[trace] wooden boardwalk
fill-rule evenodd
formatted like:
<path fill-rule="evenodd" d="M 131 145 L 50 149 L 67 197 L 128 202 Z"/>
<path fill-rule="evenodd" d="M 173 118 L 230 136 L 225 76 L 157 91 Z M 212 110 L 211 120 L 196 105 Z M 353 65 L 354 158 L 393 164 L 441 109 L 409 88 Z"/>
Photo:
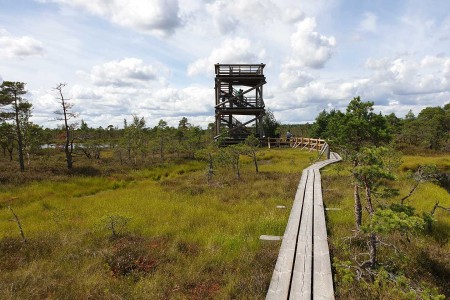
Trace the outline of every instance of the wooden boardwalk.
<path fill-rule="evenodd" d="M 329 159 L 315 163 L 303 171 L 294 201 L 277 260 L 266 299 L 271 300 L 294 299 L 334 299 L 334 293 L 328 244 L 322 195 L 320 168 L 332 163 L 340 161 L 341 157 L 337 154 L 332 152 Z"/>

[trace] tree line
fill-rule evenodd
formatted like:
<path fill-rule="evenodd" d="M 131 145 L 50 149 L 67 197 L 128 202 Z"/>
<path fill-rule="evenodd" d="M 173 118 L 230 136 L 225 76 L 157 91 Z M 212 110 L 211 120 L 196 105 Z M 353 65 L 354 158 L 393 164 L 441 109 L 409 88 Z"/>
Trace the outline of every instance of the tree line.
<path fill-rule="evenodd" d="M 30 121 L 32 114 L 32 103 L 25 98 L 26 93 L 25 83 L 19 82 L 4 81 L 0 86 L 0 145 L 4 158 L 8 157 L 10 161 L 18 159 L 21 173 L 25 171 L 26 165 L 29 165 L 33 157 L 43 153 L 43 147 L 48 153 L 52 148 L 63 149 L 68 170 L 74 167 L 74 156 L 83 156 L 88 159 L 99 160 L 105 149 L 112 150 L 115 159 L 121 164 L 127 164 L 137 166 L 150 158 L 154 160 L 164 161 L 168 158 L 194 158 L 197 151 L 213 144 L 214 131 L 214 124 L 209 124 L 208 128 L 203 129 L 190 123 L 186 116 L 180 119 L 177 127 L 169 126 L 167 122 L 161 119 L 155 127 L 148 127 L 145 118 L 134 114 L 128 119 L 124 119 L 122 129 L 112 125 L 95 128 L 89 126 L 73 109 L 73 103 L 65 94 L 66 83 L 57 84 L 54 88 L 55 100 L 59 108 L 54 112 L 55 120 L 60 122 L 55 129 L 44 128 Z M 279 124 L 269 110 L 263 121 L 264 127 L 268 133 L 273 135 Z M 81 118 L 81 122 L 74 121 L 77 117 Z"/>
<path fill-rule="evenodd" d="M 443 107 L 428 107 L 420 111 L 417 116 L 410 110 L 404 118 L 399 118 L 393 113 L 383 116 L 381 113 L 377 114 L 373 112 L 374 102 L 362 102 L 360 97 L 356 97 L 348 106 L 346 112 L 342 112 L 338 110 L 327 111 L 323 110 L 317 117 L 314 123 L 311 127 L 311 135 L 329 140 L 335 139 L 337 132 L 341 137 L 336 138 L 339 140 L 343 135 L 348 137 L 347 142 L 355 145 L 358 144 L 369 143 L 377 145 L 383 142 L 393 142 L 397 149 L 401 149 L 410 148 L 418 150 L 422 149 L 441 150 L 448 150 L 448 145 L 450 126 L 450 103 L 445 104 Z M 341 124 L 348 124 L 348 127 L 342 127 Z M 350 138 L 356 134 L 356 139 Z M 359 102 L 355 102 L 357 98 Z"/>
<path fill-rule="evenodd" d="M 82 155 L 89 159 L 100 159 L 102 151 L 106 148 L 114 150 L 114 155 L 121 164 L 138 164 L 149 157 L 163 161 L 169 156 L 194 158 L 196 151 L 207 147 L 213 143 L 213 132 L 214 124 L 209 124 L 207 129 L 192 125 L 186 117 L 181 118 L 177 127 L 168 126 L 167 121 L 161 120 L 152 128 L 147 127 L 145 118 L 133 114 L 130 120 L 124 120 L 123 128 L 111 126 L 92 128 L 83 120 L 79 123 L 74 121 L 78 116 L 73 110 L 73 105 L 70 98 L 66 97 L 64 91 L 66 84 L 62 83 L 56 85 L 54 89 L 56 102 L 60 108 L 55 112 L 55 121 L 61 121 L 56 129 L 45 128 L 29 121 L 32 114 L 32 103 L 25 98 L 27 91 L 23 82 L 4 81 L 0 86 L 0 145 L 4 157 L 14 160 L 14 152 L 18 159 L 20 171 L 25 171 L 26 166 L 41 149 L 53 145 L 61 146 L 64 152 L 68 170 L 73 168 L 73 155 Z M 349 145 L 351 150 L 341 147 L 340 151 L 358 151 L 369 142 L 375 145 L 394 141 L 397 148 L 413 147 L 436 150 L 444 150 L 448 145 L 450 121 L 450 104 L 440 107 L 427 107 L 416 116 L 410 111 L 402 120 L 393 113 L 385 116 L 373 112 L 373 102 L 363 102 L 358 98 L 360 102 L 350 101 L 346 114 L 338 110 L 321 111 L 313 124 L 291 125 L 281 125 L 269 109 L 263 119 L 263 125 L 266 137 L 282 136 L 287 130 L 298 136 L 321 137 L 338 147 L 343 144 Z"/>

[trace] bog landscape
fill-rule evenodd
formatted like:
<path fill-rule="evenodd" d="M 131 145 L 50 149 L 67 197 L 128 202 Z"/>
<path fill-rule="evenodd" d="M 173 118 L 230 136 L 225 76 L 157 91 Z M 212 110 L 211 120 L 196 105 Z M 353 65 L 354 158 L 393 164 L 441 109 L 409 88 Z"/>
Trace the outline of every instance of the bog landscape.
<path fill-rule="evenodd" d="M 54 98 L 62 107 L 56 114 L 64 124 L 56 129 L 44 128 L 29 122 L 32 104 L 24 98 L 24 83 L 4 81 L 1 87 L 2 102 L 0 192 L 0 290 L 3 299 L 261 299 L 266 296 L 282 242 L 260 239 L 262 235 L 283 236 L 302 171 L 312 164 L 326 159 L 328 153 L 311 144 L 296 145 L 301 137 L 321 138 L 344 160 L 322 168 L 322 189 L 335 298 L 340 299 L 443 299 L 449 296 L 450 249 L 449 142 L 450 106 L 425 108 L 416 117 L 412 112 L 403 117 L 373 113 L 373 102 L 365 102 L 358 97 L 350 101 L 345 111 L 322 111 L 312 124 L 281 126 L 269 109 L 255 126 L 246 128 L 247 136 L 242 138 L 244 127 L 221 122 L 222 136 L 218 137 L 214 123 L 204 130 L 182 117 L 178 127 L 171 127 L 162 119 L 154 128 L 146 127 L 145 118 L 134 115 L 120 127 L 92 128 L 84 121 L 77 127 L 70 124 L 72 104 L 64 96 L 64 84 L 57 85 Z M 240 106 L 232 112 L 238 114 L 247 108 Z M 238 95 L 227 95 L 228 99 L 239 99 Z M 268 136 L 256 137 L 261 130 Z"/>
<path fill-rule="evenodd" d="M 450 0 L 359 1 L 325 0 L 0 0 L 0 300 L 80 299 L 141 300 L 263 299 L 268 300 L 450 300 Z"/>

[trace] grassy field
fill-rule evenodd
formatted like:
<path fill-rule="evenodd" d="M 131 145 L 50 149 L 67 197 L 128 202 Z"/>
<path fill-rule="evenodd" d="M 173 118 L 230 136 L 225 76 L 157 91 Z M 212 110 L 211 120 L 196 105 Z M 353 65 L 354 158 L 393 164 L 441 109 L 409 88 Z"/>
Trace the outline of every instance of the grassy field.
<path fill-rule="evenodd" d="M 236 180 L 232 170 L 217 169 L 212 181 L 207 183 L 206 171 L 207 162 L 191 161 L 117 173 L 109 172 L 102 176 L 88 176 L 57 174 L 50 179 L 28 174 L 27 180 L 17 179 L 0 187 L 0 284 L 1 299 L 264 299 L 281 243 L 259 241 L 261 234 L 283 235 L 295 191 L 303 168 L 309 165 L 317 154 L 292 150 L 263 150 L 258 153 L 260 173 L 255 172 L 250 158 L 243 158 L 242 180 Z M 23 243 L 9 206 L 13 209 L 20 219 L 27 242 Z M 276 205 L 285 205 L 287 209 L 277 209 Z"/>
<path fill-rule="evenodd" d="M 348 166 L 342 163 L 326 167 L 322 173 L 324 200 L 326 207 L 338 208 L 342 210 L 328 210 L 327 215 L 327 223 L 330 240 L 330 247 L 333 258 L 336 299 L 443 299 L 450 296 L 450 247 L 449 243 L 450 233 L 450 212 L 440 209 L 436 210 L 433 222 L 421 232 L 407 236 L 396 233 L 382 236 L 382 243 L 379 247 L 379 254 L 380 264 L 372 282 L 363 276 L 358 280 L 360 263 L 368 258 L 367 239 L 355 235 L 353 200 L 353 190 Z M 407 196 L 414 182 L 406 176 L 408 170 L 413 170 L 422 164 L 434 164 L 442 172 L 450 172 L 450 155 L 435 155 L 422 156 L 403 156 L 401 165 L 396 173 L 397 179 L 391 187 L 399 189 L 399 196 L 388 199 L 376 199 L 376 207 L 387 207 L 393 203 L 399 203 L 402 196 Z M 442 207 L 450 207 L 450 195 L 445 189 L 432 182 L 426 182 L 421 184 L 405 204 L 412 206 L 415 210 L 415 214 L 420 216 L 431 211 L 437 200 Z M 367 224 L 368 216 L 364 209 L 363 222 Z"/>
<path fill-rule="evenodd" d="M 212 181 L 207 182 L 207 163 L 199 161 L 181 161 L 163 164 L 154 162 L 140 167 L 111 166 L 106 152 L 102 161 L 76 161 L 77 169 L 70 173 L 64 170 L 64 163 L 43 157 L 29 167 L 30 171 L 24 174 L 11 172 L 18 166 L 6 162 L 0 176 L 4 183 L 0 187 L 0 299 L 264 299 L 278 254 L 280 243 L 259 241 L 260 234 L 283 235 L 301 171 L 313 161 L 317 154 L 291 149 L 273 149 L 258 151 L 260 173 L 255 173 L 251 159 L 242 156 L 242 180 L 237 180 L 232 169 L 217 168 Z M 326 207 L 342 209 L 326 211 L 337 299 L 440 299 L 438 293 L 450 297 L 448 285 L 450 270 L 450 213 L 440 209 L 436 210 L 433 223 L 423 231 L 407 237 L 397 234 L 382 236 L 384 244 L 379 247 L 380 264 L 373 281 L 358 277 L 358 263 L 366 259 L 366 240 L 354 236 L 353 192 L 347 164 L 339 163 L 322 170 L 324 200 Z M 376 206 L 389 206 L 408 193 L 413 183 L 406 173 L 421 164 L 435 164 L 441 172 L 450 172 L 450 159 L 448 155 L 406 156 L 397 171 L 397 179 L 391 187 L 399 189 L 399 196 L 389 199 L 377 199 Z M 414 208 L 417 216 L 430 211 L 437 200 L 444 207 L 450 207 L 449 193 L 434 183 L 427 182 L 420 185 L 406 203 Z M 23 243 L 9 207 L 13 209 L 20 219 L 27 242 Z M 276 205 L 285 205 L 287 209 L 277 209 Z"/>

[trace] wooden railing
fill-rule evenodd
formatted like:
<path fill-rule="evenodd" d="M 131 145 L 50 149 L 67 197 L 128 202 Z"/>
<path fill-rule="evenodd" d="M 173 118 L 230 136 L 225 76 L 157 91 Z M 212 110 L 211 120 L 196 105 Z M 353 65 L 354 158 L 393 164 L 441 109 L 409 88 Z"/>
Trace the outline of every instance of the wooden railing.
<path fill-rule="evenodd" d="M 289 139 L 285 138 L 267 138 L 267 143 L 269 148 L 276 147 L 289 147 L 293 148 L 306 149 L 310 151 L 314 150 L 323 152 L 328 146 L 327 142 L 323 139 L 309 138 L 297 137 L 293 137 Z"/>
<path fill-rule="evenodd" d="M 265 64 L 215 64 L 215 71 L 216 75 L 228 76 L 239 75 L 237 76 L 244 75 L 263 75 L 263 70 L 265 66 Z"/>

